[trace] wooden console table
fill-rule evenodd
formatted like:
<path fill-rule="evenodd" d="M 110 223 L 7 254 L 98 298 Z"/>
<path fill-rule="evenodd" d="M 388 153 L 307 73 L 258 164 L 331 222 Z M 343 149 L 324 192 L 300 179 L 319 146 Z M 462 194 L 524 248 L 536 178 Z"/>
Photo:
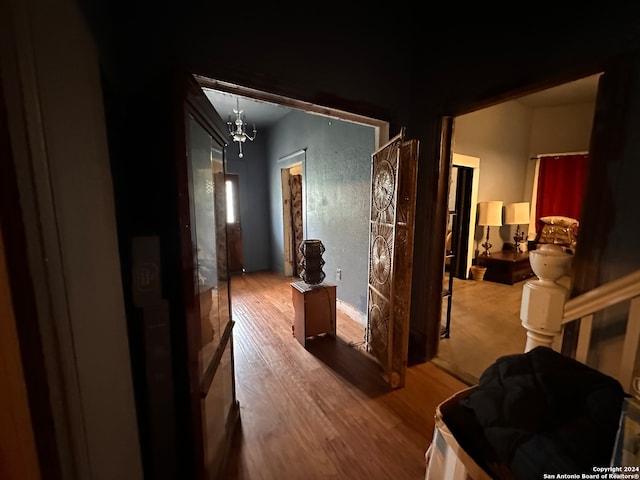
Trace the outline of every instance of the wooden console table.
<path fill-rule="evenodd" d="M 336 286 L 327 283 L 323 283 L 318 285 L 309 285 L 302 281 L 291 283 L 293 304 L 295 312 L 292 328 L 292 332 L 294 336 L 302 345 L 306 347 L 306 338 L 323 333 L 336 334 Z"/>
<path fill-rule="evenodd" d="M 528 252 L 518 253 L 511 251 L 499 251 L 487 256 L 479 255 L 477 259 L 477 264 L 487 268 L 484 278 L 486 280 L 510 285 L 526 279 L 534 275 L 530 265 Z"/>

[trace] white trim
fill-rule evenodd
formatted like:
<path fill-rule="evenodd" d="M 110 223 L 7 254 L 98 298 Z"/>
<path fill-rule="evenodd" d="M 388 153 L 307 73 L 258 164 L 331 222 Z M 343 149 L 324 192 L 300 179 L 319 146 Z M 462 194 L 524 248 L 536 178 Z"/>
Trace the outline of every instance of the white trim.
<path fill-rule="evenodd" d="M 565 304 L 562 325 L 580 319 L 576 357 L 578 361 L 587 364 L 591 341 L 594 314 L 616 304 L 623 302 L 630 301 L 625 335 L 619 368 L 616 377 L 626 391 L 631 391 L 640 340 L 640 270 L 631 273 L 607 283 L 569 300 Z"/>
<path fill-rule="evenodd" d="M 576 349 L 576 359 L 582 363 L 587 364 L 591 341 L 591 337 L 593 322 L 593 315 L 587 315 L 581 319 L 579 328 L 578 341 Z"/>
<path fill-rule="evenodd" d="M 537 203 L 537 189 L 539 178 L 539 172 L 540 160 L 541 159 L 537 158 L 533 177 L 533 185 L 531 198 L 530 203 L 531 206 L 530 211 L 530 219 L 527 238 L 533 242 L 537 237 L 537 221 L 536 217 Z"/>
<path fill-rule="evenodd" d="M 302 208 L 303 238 L 307 238 L 307 196 L 306 173 L 306 155 L 307 149 L 303 148 L 292 153 L 279 158 L 276 162 L 280 168 L 281 176 L 281 197 L 282 211 L 283 233 L 283 272 L 285 276 L 293 276 L 293 267 L 292 262 L 295 261 L 295 251 L 293 260 L 288 257 L 288 251 L 292 252 L 291 222 L 290 221 L 291 206 L 288 201 L 289 191 L 288 181 L 289 175 L 289 169 L 294 166 L 301 165 L 302 175 L 302 187 L 303 203 Z M 289 249 L 284 248 L 289 245 Z"/>
<path fill-rule="evenodd" d="M 621 302 L 640 296 L 640 269 L 631 273 L 602 285 L 569 300 L 565 304 L 562 325 L 590 314 L 594 313 Z"/>
<path fill-rule="evenodd" d="M 282 157 L 277 160 L 278 163 L 286 162 L 291 159 L 297 157 L 298 155 L 305 154 L 306 152 L 306 148 L 304 148 L 296 151 L 290 154 L 286 155 Z M 298 162 L 294 162 L 293 164 L 297 163 Z"/>
<path fill-rule="evenodd" d="M 539 160 L 540 158 L 545 157 L 559 156 L 580 155 L 587 155 L 590 153 L 587 151 L 576 151 L 574 152 L 550 153 L 538 154 L 533 158 L 535 158 Z"/>
<path fill-rule="evenodd" d="M 625 391 L 632 392 L 632 380 L 635 368 L 640 339 L 640 296 L 631 300 L 628 317 L 620 364 L 619 379 Z"/>
<path fill-rule="evenodd" d="M 344 300 L 336 299 L 336 307 L 344 314 L 353 320 L 366 327 L 367 323 L 367 315 L 361 312 L 350 304 L 343 301 Z"/>

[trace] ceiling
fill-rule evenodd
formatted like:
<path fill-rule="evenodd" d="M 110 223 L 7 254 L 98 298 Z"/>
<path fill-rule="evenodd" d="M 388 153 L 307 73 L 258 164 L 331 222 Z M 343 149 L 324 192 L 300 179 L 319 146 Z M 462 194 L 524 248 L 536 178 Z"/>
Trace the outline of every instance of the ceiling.
<path fill-rule="evenodd" d="M 236 95 L 207 88 L 202 89 L 218 113 L 224 121 L 235 120 L 236 115 L 234 109 L 240 108 L 243 112 L 244 119 L 250 128 L 255 126 L 258 131 L 266 129 L 274 124 L 293 109 L 275 104 Z"/>
<path fill-rule="evenodd" d="M 226 121 L 235 119 L 234 109 L 240 107 L 243 111 L 244 119 L 250 128 L 255 126 L 258 131 L 269 128 L 293 109 L 277 104 L 219 91 L 204 87 L 204 92 L 222 119 Z M 593 75 L 552 88 L 518 98 L 515 101 L 534 108 L 557 106 L 591 102 L 595 101 L 599 75 Z"/>
<path fill-rule="evenodd" d="M 549 107 L 591 102 L 595 101 L 598 82 L 600 74 L 587 77 L 555 87 L 522 97 L 516 100 L 525 105 L 532 107 Z"/>

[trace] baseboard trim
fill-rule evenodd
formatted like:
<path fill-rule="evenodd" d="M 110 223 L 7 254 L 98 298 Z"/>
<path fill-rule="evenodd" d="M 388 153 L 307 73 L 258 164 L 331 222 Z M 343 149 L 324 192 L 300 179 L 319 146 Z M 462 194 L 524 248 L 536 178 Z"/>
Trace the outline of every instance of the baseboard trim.
<path fill-rule="evenodd" d="M 365 326 L 366 326 L 367 322 L 366 314 L 361 312 L 351 305 L 337 298 L 336 303 L 336 308 L 341 312 L 355 321 Z"/>

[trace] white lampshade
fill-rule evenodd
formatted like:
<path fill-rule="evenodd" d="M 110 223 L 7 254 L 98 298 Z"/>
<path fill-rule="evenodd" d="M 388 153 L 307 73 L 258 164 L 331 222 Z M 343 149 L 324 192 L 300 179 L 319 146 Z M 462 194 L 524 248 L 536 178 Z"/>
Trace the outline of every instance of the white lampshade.
<path fill-rule="evenodd" d="M 505 224 L 510 225 L 516 224 L 517 225 L 529 224 L 530 219 L 529 202 L 520 202 L 516 203 L 505 204 Z"/>
<path fill-rule="evenodd" d="M 502 217 L 503 201 L 488 201 L 486 202 L 479 202 L 478 207 L 479 211 L 478 216 L 478 225 L 483 226 L 502 226 Z"/>

